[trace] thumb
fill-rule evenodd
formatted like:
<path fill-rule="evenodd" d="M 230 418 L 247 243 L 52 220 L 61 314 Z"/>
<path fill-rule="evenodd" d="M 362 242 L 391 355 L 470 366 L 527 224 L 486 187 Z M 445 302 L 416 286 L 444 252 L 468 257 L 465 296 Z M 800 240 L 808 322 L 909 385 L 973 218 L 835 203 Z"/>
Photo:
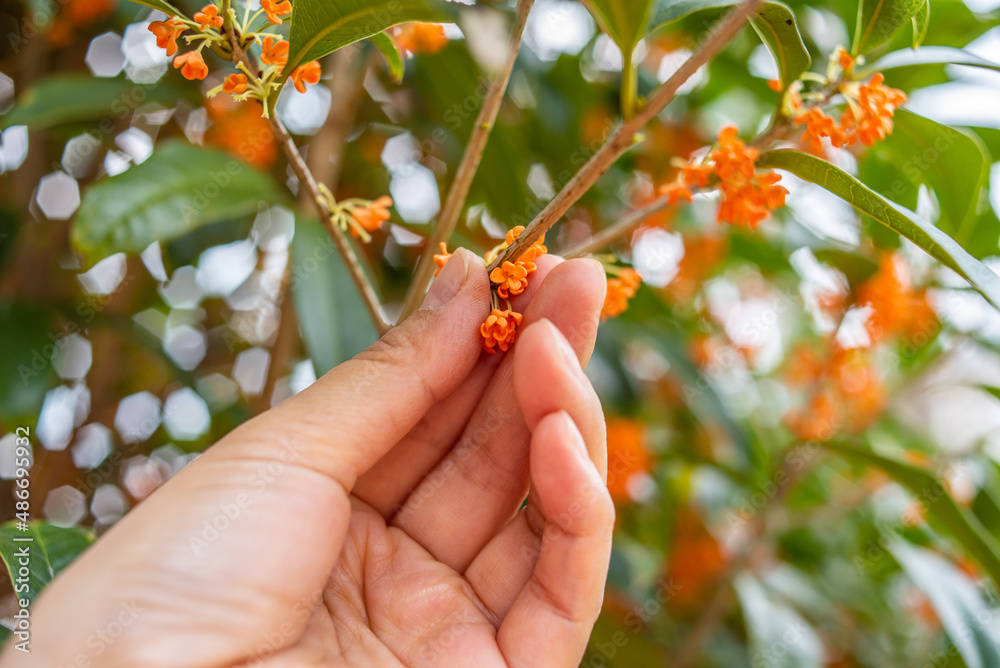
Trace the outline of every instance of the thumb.
<path fill-rule="evenodd" d="M 434 404 L 450 394 L 468 376 L 481 351 L 480 325 L 487 313 L 489 283 L 481 259 L 463 248 L 451 257 L 433 284 L 420 309 L 355 358 L 336 367 L 310 387 L 240 428 L 256 443 L 273 431 L 280 431 L 283 438 L 293 437 L 307 451 L 302 453 L 309 463 L 337 480 L 349 492 L 357 478 L 402 438 Z"/>

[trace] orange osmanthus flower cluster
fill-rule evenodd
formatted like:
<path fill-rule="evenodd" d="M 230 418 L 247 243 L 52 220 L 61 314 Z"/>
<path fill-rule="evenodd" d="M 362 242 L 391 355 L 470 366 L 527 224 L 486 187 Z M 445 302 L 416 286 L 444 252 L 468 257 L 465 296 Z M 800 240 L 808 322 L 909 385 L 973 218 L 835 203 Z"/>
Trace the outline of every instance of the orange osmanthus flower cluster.
<path fill-rule="evenodd" d="M 507 261 L 490 272 L 491 292 L 491 311 L 480 327 L 480 333 L 483 338 L 483 349 L 490 354 L 495 354 L 497 350 L 506 352 L 514 342 L 518 326 L 522 324 L 523 317 L 521 313 L 514 311 L 509 301 L 510 297 L 522 294 L 528 284 L 527 277 L 538 269 L 533 261 L 547 252 L 543 237 L 529 247 L 513 262 Z M 489 250 L 483 258 L 484 264 L 488 265 L 513 242 L 525 230 L 524 226 L 516 226 L 507 233 L 504 242 Z M 451 256 L 445 243 L 440 242 L 441 253 L 434 255 L 434 261 L 437 266 L 434 276 L 438 275 Z M 506 308 L 500 308 L 500 299 L 505 302 Z"/>
<path fill-rule="evenodd" d="M 937 318 L 927 300 L 926 292 L 913 287 L 904 259 L 897 253 L 884 253 L 878 271 L 857 288 L 854 303 L 856 308 L 870 309 L 865 326 L 869 339 L 866 345 L 846 349 L 834 341 L 831 353 L 825 356 L 812 347 L 802 347 L 794 351 L 790 359 L 786 377 L 790 385 L 809 388 L 810 392 L 803 409 L 790 413 L 786 421 L 793 434 L 804 440 L 829 440 L 842 430 L 855 431 L 863 430 L 880 416 L 886 404 L 888 393 L 875 364 L 874 347 L 898 335 L 907 343 L 926 344 L 937 329 Z"/>
<path fill-rule="evenodd" d="M 617 316 L 627 310 L 629 301 L 636 293 L 641 283 L 641 277 L 633 268 L 613 269 L 618 275 L 608 277 L 605 300 L 601 310 L 601 318 L 605 319 Z"/>
<path fill-rule="evenodd" d="M 717 216 L 717 222 L 726 222 L 754 229 L 775 209 L 784 205 L 788 191 L 778 184 L 781 176 L 771 170 L 757 170 L 756 164 L 759 154 L 755 148 L 747 146 L 738 136 L 738 129 L 732 125 L 719 130 L 717 147 L 700 163 L 687 162 L 680 165 L 678 178 L 660 187 L 660 194 L 667 197 L 669 204 L 675 204 L 682 200 L 690 202 L 692 198 L 692 188 L 705 188 L 710 186 L 714 176 L 715 184 L 721 195 Z"/>
<path fill-rule="evenodd" d="M 208 91 L 207 96 L 211 98 L 221 92 L 231 94 L 239 101 L 254 99 L 261 102 L 264 116 L 269 113 L 269 100 L 281 87 L 281 78 L 288 60 L 289 42 L 281 37 L 262 30 L 256 31 L 248 30 L 261 11 L 266 14 L 269 26 L 281 24 L 293 12 L 290 0 L 262 0 L 260 11 L 252 17 L 244 17 L 247 25 L 241 25 L 233 12 L 233 27 L 243 47 L 249 51 L 254 44 L 260 44 L 260 61 L 266 67 L 260 72 L 251 72 L 244 62 L 237 63 L 238 73 L 228 74 L 223 84 Z M 151 22 L 148 28 L 156 37 L 157 46 L 165 49 L 168 56 L 175 56 L 173 64 L 186 79 L 193 80 L 204 80 L 210 72 L 203 55 L 204 48 L 211 47 L 224 55 L 232 50 L 228 36 L 222 30 L 225 19 L 216 3 L 209 3 L 196 12 L 191 19 L 181 15 L 162 21 Z M 315 85 L 320 81 L 321 69 L 318 61 L 311 61 L 294 69 L 288 76 L 297 91 L 305 93 L 307 85 Z M 197 34 L 184 37 L 188 44 L 199 41 L 196 49 L 176 56 L 178 49 L 177 39 L 189 29 Z"/>
<path fill-rule="evenodd" d="M 839 122 L 824 112 L 820 106 L 805 108 L 800 92 L 801 81 L 788 90 L 788 107 L 794 115 L 794 124 L 804 126 L 803 141 L 816 155 L 823 152 L 823 138 L 829 139 L 832 146 L 839 148 L 861 143 L 866 146 L 872 146 L 892 132 L 894 111 L 908 99 L 902 91 L 886 86 L 883 73 L 876 73 L 866 82 L 853 81 L 849 79 L 854 72 L 854 60 L 842 47 L 838 47 L 831 59 L 831 73 L 847 74 L 848 78 L 835 86 L 836 91 L 840 93 L 847 105 L 840 117 Z"/>

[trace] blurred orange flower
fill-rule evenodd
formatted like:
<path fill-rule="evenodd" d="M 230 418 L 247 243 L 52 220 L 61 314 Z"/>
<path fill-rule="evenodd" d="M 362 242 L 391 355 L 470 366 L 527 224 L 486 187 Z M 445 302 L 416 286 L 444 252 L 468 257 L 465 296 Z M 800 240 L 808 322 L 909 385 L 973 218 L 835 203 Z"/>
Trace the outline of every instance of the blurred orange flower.
<path fill-rule="evenodd" d="M 640 421 L 624 418 L 607 419 L 607 443 L 608 473 L 607 484 L 610 494 L 616 503 L 626 503 L 632 500 L 628 491 L 628 484 L 633 475 L 650 471 L 652 460 L 645 446 L 646 436 L 645 427 Z"/>
<path fill-rule="evenodd" d="M 238 103 L 229 96 L 217 96 L 206 101 L 206 109 L 212 124 L 205 133 L 205 143 L 221 148 L 238 158 L 259 169 L 267 169 L 273 164 L 277 156 L 279 148 L 268 120 L 262 117 L 262 108 L 259 102 L 253 101 Z"/>
<path fill-rule="evenodd" d="M 627 310 L 629 301 L 635 294 L 641 282 L 641 278 L 635 270 L 627 268 L 621 270 L 616 277 L 609 277 L 607 281 L 606 296 L 601 312 L 601 317 L 605 319 L 619 315 Z"/>
<path fill-rule="evenodd" d="M 673 596 L 668 603 L 673 610 L 683 613 L 692 612 L 701 608 L 705 602 L 705 595 L 725 568 L 726 558 L 720 546 L 693 508 L 683 506 L 678 509 L 671 544 L 670 552 L 667 557 L 666 570 L 666 579 L 677 586 Z"/>
<path fill-rule="evenodd" d="M 426 54 L 432 54 L 441 51 L 447 44 L 449 40 L 446 36 L 442 25 L 433 23 L 411 22 L 397 28 L 394 35 L 397 46 L 402 50 L 415 54 L 421 53 Z"/>

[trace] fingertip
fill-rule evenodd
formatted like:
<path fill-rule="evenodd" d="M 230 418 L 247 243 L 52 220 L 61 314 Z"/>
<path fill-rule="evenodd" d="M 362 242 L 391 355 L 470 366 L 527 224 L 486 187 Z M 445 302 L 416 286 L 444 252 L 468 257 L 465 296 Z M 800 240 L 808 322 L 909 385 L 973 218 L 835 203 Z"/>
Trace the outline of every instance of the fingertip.
<path fill-rule="evenodd" d="M 566 411 L 560 410 L 548 414 L 539 421 L 533 433 L 530 459 L 531 475 L 544 514 L 549 522 L 554 522 L 563 530 L 574 534 L 595 533 L 606 522 L 613 525 L 613 505 L 604 483 L 594 463 L 589 456 L 584 438 L 570 415 Z"/>

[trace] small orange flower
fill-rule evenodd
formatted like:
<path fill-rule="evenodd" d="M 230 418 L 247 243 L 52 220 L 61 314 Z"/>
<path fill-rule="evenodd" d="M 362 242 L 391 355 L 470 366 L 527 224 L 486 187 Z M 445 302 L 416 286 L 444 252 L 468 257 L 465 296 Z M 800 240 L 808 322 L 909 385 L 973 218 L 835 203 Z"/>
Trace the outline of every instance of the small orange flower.
<path fill-rule="evenodd" d="M 175 18 L 171 18 L 166 21 L 154 21 L 149 24 L 148 29 L 156 38 L 156 43 L 158 47 L 166 49 L 166 54 L 168 57 L 172 56 L 176 53 L 178 48 L 176 40 L 187 28 Z"/>
<path fill-rule="evenodd" d="M 872 146 L 892 132 L 893 127 L 892 118 L 896 109 L 907 100 L 907 96 L 901 91 L 884 85 L 884 76 L 877 72 L 868 82 L 859 84 L 856 103 L 848 106 L 841 118 L 841 124 L 846 132 L 851 143 L 859 141 L 866 146 Z"/>
<path fill-rule="evenodd" d="M 835 54 L 838 64 L 844 71 L 852 71 L 855 65 L 854 60 L 846 50 L 842 47 L 837 47 Z"/>
<path fill-rule="evenodd" d="M 192 51 L 179 55 L 173 60 L 173 66 L 181 71 L 182 76 L 190 80 L 204 80 L 208 73 L 208 68 L 200 52 L 196 51 Z"/>
<path fill-rule="evenodd" d="M 782 92 L 782 87 L 781 83 L 779 79 L 771 79 L 767 81 L 768 87 L 772 90 L 779 93 Z"/>
<path fill-rule="evenodd" d="M 517 295 L 522 293 L 527 286 L 527 278 L 528 271 L 523 265 L 505 261 L 502 265 L 495 268 L 490 274 L 490 280 L 497 285 L 496 291 L 499 296 L 506 299 L 511 295 Z"/>
<path fill-rule="evenodd" d="M 284 66 L 287 62 L 289 47 L 289 42 L 282 40 L 276 40 L 270 36 L 266 36 L 263 42 L 261 60 L 266 64 L 271 65 Z"/>
<path fill-rule="evenodd" d="M 370 202 L 368 206 L 355 208 L 349 213 L 366 231 L 371 232 L 375 231 L 380 228 L 381 224 L 390 218 L 388 207 L 393 204 L 392 198 L 388 196 L 382 196 L 377 199 Z"/>
<path fill-rule="evenodd" d="M 483 337 L 483 349 L 490 354 L 494 354 L 497 349 L 506 352 L 514 343 L 517 327 L 522 323 L 523 315 L 519 313 L 508 310 L 493 309 L 491 313 L 482 325 L 480 330 Z"/>
<path fill-rule="evenodd" d="M 218 7 L 214 4 L 209 4 L 204 6 L 201 10 L 193 15 L 193 20 L 199 24 L 202 31 L 206 31 L 209 27 L 216 28 L 220 28 L 223 24 L 223 18 L 218 15 Z"/>
<path fill-rule="evenodd" d="M 712 166 L 704 163 L 699 164 L 685 163 L 680 168 L 680 178 L 689 186 L 694 186 L 705 187 L 709 185 L 709 179 L 713 172 Z"/>
<path fill-rule="evenodd" d="M 641 282 L 641 276 L 633 269 L 627 268 L 620 271 L 617 277 L 608 277 L 605 301 L 601 311 L 601 318 L 605 319 L 617 316 L 627 310 L 629 301 L 635 294 Z"/>
<path fill-rule="evenodd" d="M 659 194 L 667 198 L 668 205 L 674 205 L 683 200 L 691 203 L 693 196 L 690 189 L 681 179 L 669 182 L 659 188 Z"/>
<path fill-rule="evenodd" d="M 321 67 L 318 61 L 313 60 L 293 70 L 291 78 L 296 89 L 301 93 L 306 93 L 306 84 L 314 85 L 319 82 L 321 74 Z"/>
<path fill-rule="evenodd" d="M 435 278 L 440 272 L 446 263 L 450 258 L 452 254 L 447 252 L 447 247 L 445 242 L 440 242 L 439 246 L 442 252 L 433 256 L 433 259 L 437 267 L 434 273 Z"/>
<path fill-rule="evenodd" d="M 289 0 L 261 0 L 261 6 L 264 10 L 268 19 L 272 24 L 277 25 L 282 23 L 281 16 L 289 16 L 292 12 L 292 6 Z"/>
<path fill-rule="evenodd" d="M 818 154 L 823 150 L 822 138 L 828 137 L 832 145 L 839 148 L 847 143 L 847 133 L 836 122 L 832 117 L 828 116 L 820 109 L 814 107 L 794 119 L 795 124 L 806 126 L 804 137 L 808 140 L 813 151 Z"/>
<path fill-rule="evenodd" d="M 242 94 L 248 89 L 248 81 L 246 75 L 241 73 L 231 73 L 225 80 L 223 84 L 223 90 L 225 93 L 236 94 Z"/>
<path fill-rule="evenodd" d="M 439 52 L 448 44 L 443 25 L 431 23 L 414 22 L 398 27 L 394 36 L 397 46 L 402 50 L 415 54 L 419 53 L 430 54 Z"/>

